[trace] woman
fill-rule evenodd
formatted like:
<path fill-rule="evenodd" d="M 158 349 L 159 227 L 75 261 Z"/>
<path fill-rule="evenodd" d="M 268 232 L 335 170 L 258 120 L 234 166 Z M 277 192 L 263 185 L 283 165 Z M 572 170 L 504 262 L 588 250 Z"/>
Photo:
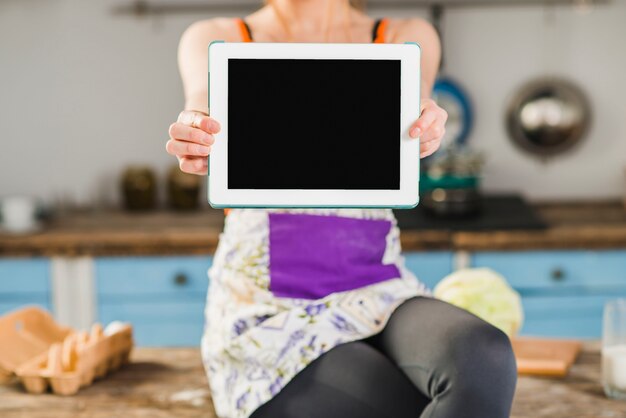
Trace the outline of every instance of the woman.
<path fill-rule="evenodd" d="M 405 269 L 400 255 L 399 232 L 391 210 L 371 209 L 301 210 L 235 209 L 227 215 L 224 230 L 209 273 L 211 279 L 206 314 L 207 323 L 203 340 L 203 356 L 217 413 L 221 418 L 350 418 L 418 418 L 503 418 L 509 415 L 516 379 L 515 361 L 508 338 L 503 333 L 469 313 L 429 297 L 428 291 Z M 439 146 L 447 116 L 429 97 L 441 57 L 438 37 L 432 27 L 421 19 L 386 19 L 375 21 L 350 5 L 348 0 L 274 0 L 244 19 L 213 19 L 191 25 L 180 42 L 179 61 L 187 103 L 177 122 L 171 125 L 166 150 L 177 157 L 182 171 L 202 175 L 207 173 L 207 157 L 220 129 L 219 122 L 207 116 L 207 45 L 213 40 L 232 42 L 418 42 L 422 48 L 422 114 L 409 131 L 412 138 L 421 137 L 421 157 L 432 154 Z M 336 278 L 337 288 L 321 289 L 313 285 L 320 274 Z M 271 136 L 271 121 L 259 128 L 259 139 Z M 322 251 L 305 251 L 312 244 L 329 247 Z M 348 263 L 337 254 L 359 254 Z M 288 265 L 302 267 L 296 278 Z M 315 129 L 315 117 L 302 129 Z M 278 286 L 288 280 L 288 292 Z"/>

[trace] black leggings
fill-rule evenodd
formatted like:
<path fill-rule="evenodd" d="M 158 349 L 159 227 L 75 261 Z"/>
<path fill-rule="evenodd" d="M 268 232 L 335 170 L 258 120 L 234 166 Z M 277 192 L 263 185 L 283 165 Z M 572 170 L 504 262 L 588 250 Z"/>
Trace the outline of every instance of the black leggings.
<path fill-rule="evenodd" d="M 342 344 L 330 350 L 315 360 L 291 380 L 276 396 L 253 413 L 251 418 L 509 418 L 517 377 L 515 360 L 508 337 L 499 330 L 473 315 L 444 302 L 424 297 L 417 297 L 404 302 L 393 314 L 383 331 L 365 340 Z"/>

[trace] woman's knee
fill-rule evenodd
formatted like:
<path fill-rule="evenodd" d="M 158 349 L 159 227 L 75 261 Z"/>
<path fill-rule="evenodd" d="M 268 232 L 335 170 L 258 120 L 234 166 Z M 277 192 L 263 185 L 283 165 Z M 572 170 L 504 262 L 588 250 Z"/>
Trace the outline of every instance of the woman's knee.
<path fill-rule="evenodd" d="M 489 398 L 493 399 L 494 392 L 499 393 L 508 393 L 513 394 L 517 379 L 516 363 L 510 340 L 502 331 L 480 319 L 472 317 L 471 319 L 457 326 L 447 348 L 449 363 L 453 368 L 454 379 L 453 384 L 459 389 L 470 391 L 474 393 L 478 391 L 488 391 Z"/>
<path fill-rule="evenodd" d="M 488 373 L 501 375 L 503 380 L 515 382 L 517 376 L 515 360 L 510 340 L 502 331 L 474 315 L 457 307 L 436 299 L 417 298 L 406 305 L 404 312 L 398 312 L 404 315 L 396 325 L 405 336 L 404 341 L 410 341 L 414 342 L 428 340 L 427 344 L 417 344 L 416 350 L 425 349 L 432 354 L 429 358 L 423 356 L 422 361 L 431 360 L 439 367 L 452 367 L 451 372 L 469 371 L 476 369 L 484 370 L 484 373 L 463 373 L 463 378 L 470 380 Z M 430 324 L 426 329 L 421 328 L 415 333 L 416 327 L 411 324 L 425 316 Z M 399 362 L 411 362 L 410 356 L 403 355 Z M 414 350 L 405 350 L 403 352 L 411 354 Z M 420 356 L 417 351 L 413 357 Z"/>

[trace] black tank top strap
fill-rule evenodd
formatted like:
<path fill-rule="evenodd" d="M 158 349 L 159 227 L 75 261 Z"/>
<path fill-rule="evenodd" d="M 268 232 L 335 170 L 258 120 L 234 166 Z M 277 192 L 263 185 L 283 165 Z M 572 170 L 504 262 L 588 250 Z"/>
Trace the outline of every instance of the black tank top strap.
<path fill-rule="evenodd" d="M 378 31 L 383 20 L 384 19 L 380 18 L 375 21 L 372 31 L 372 37 L 371 35 L 372 42 L 375 42 L 377 40 L 378 36 Z"/>

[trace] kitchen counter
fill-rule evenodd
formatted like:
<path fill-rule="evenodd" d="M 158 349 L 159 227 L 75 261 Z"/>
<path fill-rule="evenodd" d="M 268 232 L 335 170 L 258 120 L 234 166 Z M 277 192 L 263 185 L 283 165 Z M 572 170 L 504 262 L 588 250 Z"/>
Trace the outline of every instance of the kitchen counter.
<path fill-rule="evenodd" d="M 49 395 L 29 395 L 23 392 L 19 384 L 15 382 L 7 386 L 0 386 L 0 416 L 7 418 L 22 417 L 41 418 L 53 416 L 57 418 L 107 418 L 113 416 L 132 418 L 199 417 L 211 418 L 215 417 L 198 349 L 160 349 L 136 349 L 132 356 L 132 363 L 71 397 L 64 397 Z M 511 418 L 574 418 L 621 417 L 626 416 L 626 403 L 605 398 L 600 385 L 600 357 L 597 343 L 588 343 L 566 379 L 556 379 L 529 377 L 520 377 Z"/>
<path fill-rule="evenodd" d="M 626 210 L 621 202 L 617 201 L 592 203 L 558 203 L 535 205 L 535 209 L 548 226 L 546 230 L 524 231 L 526 230 L 478 232 L 460 232 L 454 233 L 451 239 L 453 248 L 457 250 L 477 251 L 486 250 L 530 250 L 553 249 L 599 249 L 626 248 Z"/>
<path fill-rule="evenodd" d="M 186 213 L 176 213 L 163 211 L 141 214 L 113 211 L 89 213 L 76 213 L 58 218 L 40 232 L 22 236 L 13 236 L 0 233 L 0 256 L 71 256 L 199 254 L 214 253 L 223 224 L 223 214 L 220 210 L 206 209 L 201 211 Z M 425 230 L 403 230 L 401 239 L 404 251 L 434 250 L 471 251 L 506 250 L 576 249 L 595 249 L 626 248 L 626 211 L 619 201 L 590 203 L 559 203 L 535 205 L 535 209 L 549 226 L 544 230 L 467 231 Z"/>
<path fill-rule="evenodd" d="M 135 213 L 120 211 L 107 211 L 69 214 L 59 217 L 50 223 L 40 232 L 26 235 L 14 236 L 0 233 L 0 256 L 20 256 L 24 255 L 53 256 L 95 256 L 118 255 L 169 255 L 173 254 L 194 255 L 211 254 L 215 251 L 220 233 L 223 228 L 224 215 L 222 211 L 207 209 L 202 211 L 184 212 L 160 211 L 141 213 Z"/>

